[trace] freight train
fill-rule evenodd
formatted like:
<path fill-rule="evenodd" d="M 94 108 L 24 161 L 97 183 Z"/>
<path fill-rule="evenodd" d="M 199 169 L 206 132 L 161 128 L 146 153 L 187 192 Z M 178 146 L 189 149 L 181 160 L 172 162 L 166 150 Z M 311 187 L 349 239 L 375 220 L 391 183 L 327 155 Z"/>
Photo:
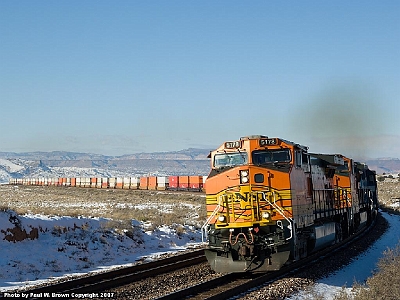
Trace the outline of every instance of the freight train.
<path fill-rule="evenodd" d="M 345 239 L 371 222 L 377 213 L 378 207 L 376 174 L 365 165 L 339 154 L 317 154 L 308 152 L 308 147 L 282 139 L 259 135 L 243 137 L 238 140 L 225 142 L 215 150 L 210 152 L 211 170 L 206 180 L 206 194 L 207 220 L 203 227 L 206 242 L 206 256 L 213 271 L 224 273 L 239 272 L 261 272 L 277 270 L 291 261 L 299 260 L 314 252 Z"/>
<path fill-rule="evenodd" d="M 204 184 L 206 176 L 190 175 L 180 175 L 178 176 L 154 176 L 132 177 L 72 177 L 68 178 L 64 177 L 49 177 L 27 178 L 12 178 L 8 181 L 10 185 L 23 185 L 46 186 L 71 187 L 99 188 L 106 189 L 129 189 L 152 190 L 190 191 L 195 192 L 202 192 L 204 189 Z"/>

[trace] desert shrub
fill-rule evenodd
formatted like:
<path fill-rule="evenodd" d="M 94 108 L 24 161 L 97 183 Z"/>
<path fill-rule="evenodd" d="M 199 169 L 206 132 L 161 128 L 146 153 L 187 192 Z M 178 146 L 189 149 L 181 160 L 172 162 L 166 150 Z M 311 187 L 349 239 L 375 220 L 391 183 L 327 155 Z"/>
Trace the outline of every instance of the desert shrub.
<path fill-rule="evenodd" d="M 400 299 L 400 243 L 393 249 L 389 249 L 385 251 L 383 256 L 378 263 L 378 272 L 371 277 L 367 281 L 368 289 L 361 289 L 359 294 L 357 296 L 356 300 L 367 299 L 365 300 L 374 299 Z"/>
<path fill-rule="evenodd" d="M 119 231 L 130 230 L 132 227 L 129 221 L 130 220 L 116 220 L 112 219 L 114 220 L 108 220 L 107 222 L 101 223 L 101 227 L 106 230 L 110 230 L 110 229 Z"/>
<path fill-rule="evenodd" d="M 400 243 L 393 249 L 389 249 L 384 252 L 384 256 L 379 260 L 377 272 L 371 277 L 367 279 L 367 286 L 362 286 L 358 284 L 353 285 L 352 293 L 348 294 L 344 291 L 338 294 L 333 300 L 374 300 L 378 299 L 395 300 L 400 299 Z"/>
<path fill-rule="evenodd" d="M 5 212 L 10 209 L 9 208 L 9 207 L 5 205 L 0 205 L 0 212 Z"/>

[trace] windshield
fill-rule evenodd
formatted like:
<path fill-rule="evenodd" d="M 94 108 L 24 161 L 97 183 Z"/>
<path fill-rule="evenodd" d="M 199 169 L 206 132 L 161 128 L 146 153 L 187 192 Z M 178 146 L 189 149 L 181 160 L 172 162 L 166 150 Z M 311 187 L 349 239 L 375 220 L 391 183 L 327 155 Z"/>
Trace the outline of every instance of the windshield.
<path fill-rule="evenodd" d="M 243 165 L 248 163 L 248 157 L 246 152 L 238 152 L 234 153 L 230 153 L 216 154 L 214 157 L 214 166 L 215 168 L 228 167 L 234 166 Z"/>
<path fill-rule="evenodd" d="M 278 162 L 289 162 L 291 161 L 290 150 L 288 149 L 284 149 L 280 150 L 264 150 L 254 151 L 252 154 L 252 160 L 254 164 L 259 165 Z"/>
<path fill-rule="evenodd" d="M 346 161 L 344 161 L 344 165 L 340 165 L 336 167 L 335 173 L 341 175 L 347 176 L 349 175 L 349 171 L 348 162 Z"/>

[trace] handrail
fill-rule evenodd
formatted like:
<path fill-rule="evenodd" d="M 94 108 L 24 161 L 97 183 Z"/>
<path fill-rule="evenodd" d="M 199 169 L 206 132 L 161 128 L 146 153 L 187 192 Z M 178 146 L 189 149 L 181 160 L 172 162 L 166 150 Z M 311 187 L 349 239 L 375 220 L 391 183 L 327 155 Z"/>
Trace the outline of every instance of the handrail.
<path fill-rule="evenodd" d="M 205 241 L 205 237 L 206 239 L 208 235 L 206 229 L 206 228 L 210 223 L 211 219 L 212 220 L 219 210 L 221 206 L 220 203 L 220 201 L 216 202 L 218 203 L 212 214 L 208 217 L 206 221 L 201 228 L 202 240 L 203 244 Z"/>
<path fill-rule="evenodd" d="M 261 192 L 263 200 L 265 200 L 270 205 L 275 208 L 278 212 L 279 213 L 289 222 L 289 226 L 288 227 L 290 231 L 290 237 L 285 239 L 288 240 L 292 238 L 293 238 L 293 228 L 292 223 L 294 223 L 293 219 L 288 218 L 284 213 L 283 209 L 278 205 L 276 203 L 276 198 L 275 191 L 272 192 L 274 199 L 273 203 L 268 200 L 265 196 L 265 192 Z"/>

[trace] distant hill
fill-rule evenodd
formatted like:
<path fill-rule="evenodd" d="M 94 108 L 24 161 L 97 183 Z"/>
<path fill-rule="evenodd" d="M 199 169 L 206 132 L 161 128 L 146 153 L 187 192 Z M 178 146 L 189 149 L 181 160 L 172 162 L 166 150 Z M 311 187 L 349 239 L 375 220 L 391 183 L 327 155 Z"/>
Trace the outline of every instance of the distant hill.
<path fill-rule="evenodd" d="M 171 152 L 141 153 L 129 155 L 117 156 L 107 156 L 96 154 L 57 151 L 51 152 L 30 152 L 22 153 L 0 152 L 0 182 L 8 182 L 10 178 L 35 177 L 113 177 L 155 175 L 161 176 L 176 175 L 208 175 L 210 164 L 207 156 L 211 150 L 190 148 L 184 150 Z"/>
<path fill-rule="evenodd" d="M 371 159 L 366 161 L 366 162 L 369 167 L 369 168 L 374 170 L 379 174 L 384 174 L 382 173 L 391 174 L 399 174 L 400 172 L 400 159 L 396 158 L 382 158 L 380 159 Z"/>
<path fill-rule="evenodd" d="M 0 183 L 8 182 L 10 178 L 37 177 L 113 177 L 157 175 L 157 176 L 180 175 L 208 175 L 210 167 L 210 162 L 207 156 L 211 150 L 207 149 L 199 149 L 192 148 L 184 150 L 169 152 L 141 153 L 118 156 L 108 156 L 96 154 L 58 151 L 50 152 L 30 152 L 22 153 L 0 152 Z M 396 174 L 400 173 L 400 159 L 396 158 L 384 158 L 380 159 L 372 159 L 365 161 L 371 169 L 376 170 L 378 174 Z"/>

